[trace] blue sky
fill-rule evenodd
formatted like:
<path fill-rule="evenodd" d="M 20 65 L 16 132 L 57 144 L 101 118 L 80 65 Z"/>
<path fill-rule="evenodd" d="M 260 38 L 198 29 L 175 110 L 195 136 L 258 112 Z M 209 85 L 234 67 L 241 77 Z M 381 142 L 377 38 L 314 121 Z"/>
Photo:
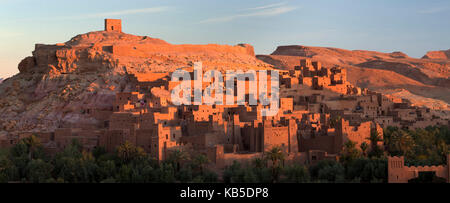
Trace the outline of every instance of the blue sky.
<path fill-rule="evenodd" d="M 291 0 L 280 1 L 266 0 L 163 0 L 158 1 L 140 0 L 79 0 L 75 1 L 59 0 L 0 0 L 0 77 L 10 76 L 18 72 L 17 65 L 23 57 L 30 56 L 35 43 L 46 43 L 50 44 L 67 41 L 75 35 L 103 29 L 103 18 L 121 18 L 123 22 L 123 31 L 130 34 L 143 35 L 159 38 L 175 44 L 228 44 L 249 43 L 253 45 L 257 54 L 270 54 L 277 46 L 294 44 L 380 51 L 385 52 L 402 51 L 413 57 L 420 57 L 430 50 L 445 50 L 450 48 L 450 1 L 446 0 L 352 0 L 317 0 L 313 1 Z"/>

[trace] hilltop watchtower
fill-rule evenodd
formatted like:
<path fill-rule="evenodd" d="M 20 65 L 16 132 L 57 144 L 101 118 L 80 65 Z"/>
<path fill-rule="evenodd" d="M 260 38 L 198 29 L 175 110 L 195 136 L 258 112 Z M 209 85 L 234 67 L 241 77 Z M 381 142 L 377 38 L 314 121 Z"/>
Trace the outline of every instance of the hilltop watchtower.
<path fill-rule="evenodd" d="M 109 31 L 122 32 L 122 24 L 120 19 L 105 19 L 105 31 Z"/>

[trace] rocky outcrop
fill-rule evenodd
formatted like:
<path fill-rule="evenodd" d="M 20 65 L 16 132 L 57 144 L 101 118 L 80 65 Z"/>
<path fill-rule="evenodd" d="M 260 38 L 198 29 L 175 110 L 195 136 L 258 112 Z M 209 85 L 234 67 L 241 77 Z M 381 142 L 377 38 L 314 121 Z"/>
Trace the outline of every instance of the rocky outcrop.
<path fill-rule="evenodd" d="M 252 45 L 248 44 L 239 44 L 236 46 L 244 47 L 246 50 L 247 54 L 252 55 L 250 56 L 255 56 L 254 47 Z"/>
<path fill-rule="evenodd" d="M 420 101 L 416 98 L 426 98 L 434 102 L 421 102 L 417 105 L 424 105 L 436 109 L 449 109 L 450 97 L 450 59 L 440 59 L 440 60 L 425 58 L 422 59 L 412 58 L 401 52 L 385 53 L 372 51 L 356 50 L 349 50 L 325 47 L 312 47 L 297 45 L 280 46 L 270 55 L 258 55 L 257 58 L 278 68 L 283 69 L 292 69 L 299 64 L 299 60 L 305 58 L 309 58 L 313 60 L 321 61 L 323 65 L 327 67 L 340 66 L 347 69 L 348 76 L 348 80 L 357 86 L 388 94 L 402 90 L 409 94 L 395 94 L 405 99 Z"/>
<path fill-rule="evenodd" d="M 435 51 L 430 51 L 426 53 L 427 54 L 422 57 L 424 59 L 437 59 L 446 60 L 450 60 L 450 48 L 449 50 Z"/>
<path fill-rule="evenodd" d="M 33 71 L 33 69 L 36 65 L 36 61 L 35 58 L 30 56 L 31 57 L 27 57 L 20 62 L 18 66 L 19 71 L 22 73 L 29 72 Z"/>
<path fill-rule="evenodd" d="M 85 124 L 94 125 L 103 125 L 103 123 L 86 113 L 90 110 L 107 111 L 111 110 L 117 92 L 131 91 L 127 74 L 133 74 L 146 81 L 150 76 L 173 71 L 178 68 L 188 67 L 197 61 L 202 61 L 205 69 L 265 69 L 273 67 L 255 58 L 253 47 L 247 44 L 241 44 L 233 46 L 212 44 L 208 45 L 173 45 L 162 40 L 144 36 L 137 36 L 119 32 L 111 32 L 99 31 L 78 35 L 66 42 L 52 45 L 37 44 L 31 56 L 24 58 L 18 66 L 19 73 L 0 84 L 0 131 L 14 132 L 19 131 L 50 131 L 59 127 L 74 127 Z"/>

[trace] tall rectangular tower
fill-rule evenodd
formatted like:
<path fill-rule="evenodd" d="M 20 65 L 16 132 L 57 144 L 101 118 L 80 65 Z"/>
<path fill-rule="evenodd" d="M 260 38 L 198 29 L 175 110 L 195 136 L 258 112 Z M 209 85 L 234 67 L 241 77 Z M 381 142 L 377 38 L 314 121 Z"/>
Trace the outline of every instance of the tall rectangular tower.
<path fill-rule="evenodd" d="M 122 24 L 120 19 L 105 19 L 105 31 L 109 31 L 122 32 Z"/>

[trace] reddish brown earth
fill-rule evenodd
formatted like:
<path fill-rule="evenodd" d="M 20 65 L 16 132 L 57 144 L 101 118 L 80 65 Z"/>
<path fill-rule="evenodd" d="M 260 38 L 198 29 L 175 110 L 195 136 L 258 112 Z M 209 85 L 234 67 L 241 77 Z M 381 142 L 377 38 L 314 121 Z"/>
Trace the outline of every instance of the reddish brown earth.
<path fill-rule="evenodd" d="M 310 58 L 313 60 L 321 61 L 323 65 L 328 67 L 339 66 L 346 68 L 348 71 L 348 80 L 357 86 L 380 92 L 397 97 L 410 100 L 414 104 L 420 106 L 427 106 L 434 109 L 439 109 L 448 110 L 450 101 L 450 59 L 442 57 L 432 57 L 435 55 L 449 54 L 449 50 L 440 54 L 432 54 L 436 52 L 430 52 L 421 59 L 412 58 L 401 52 L 386 53 L 371 51 L 353 50 L 349 50 L 334 48 L 318 47 L 296 46 L 280 46 L 270 55 L 258 55 L 257 58 L 281 69 L 292 69 L 299 64 L 299 60 L 305 58 Z"/>
<path fill-rule="evenodd" d="M 33 55 L 22 60 L 18 66 L 20 73 L 4 81 L 0 86 L 0 133 L 6 131 L 51 130 L 60 126 L 67 126 L 73 124 L 93 123 L 98 122 L 91 117 L 81 113 L 79 109 L 111 109 L 116 92 L 130 91 L 124 69 L 126 67 L 127 72 L 135 74 L 140 80 L 154 80 L 156 76 L 162 76 L 178 68 L 189 67 L 196 61 L 202 61 L 204 69 L 265 69 L 273 67 L 255 58 L 252 45 L 242 44 L 233 46 L 212 44 L 208 45 L 173 45 L 162 40 L 144 36 L 136 36 L 124 33 L 99 31 L 78 35 L 67 42 L 54 45 L 36 45 Z"/>
<path fill-rule="evenodd" d="M 450 59 L 450 48 L 449 50 L 435 51 L 426 52 L 428 53 L 421 58 L 425 59 L 442 59 L 446 60 Z"/>
<path fill-rule="evenodd" d="M 342 49 L 296 46 L 279 47 L 272 55 L 263 55 L 255 57 L 253 47 L 246 44 L 234 45 L 173 45 L 162 40 L 144 36 L 136 36 L 124 33 L 99 31 L 78 35 L 67 42 L 54 45 L 36 45 L 33 55 L 25 58 L 18 66 L 20 73 L 3 81 L 0 85 L 0 134 L 15 131 L 50 131 L 61 126 L 99 122 L 90 116 L 82 113 L 79 109 L 110 109 L 117 92 L 130 91 L 124 68 L 142 80 L 152 80 L 178 68 L 189 67 L 196 61 L 202 61 L 205 69 L 268 69 L 274 67 L 285 69 L 292 69 L 302 57 L 320 61 L 326 66 L 340 65 L 348 69 L 349 81 L 358 86 L 365 87 L 397 97 L 406 98 L 418 105 L 425 105 L 437 109 L 446 109 L 450 101 L 449 80 L 449 60 L 441 57 L 430 59 L 432 54 L 425 59 L 415 59 L 399 52 L 389 54 L 385 53 L 365 51 L 351 51 Z"/>

